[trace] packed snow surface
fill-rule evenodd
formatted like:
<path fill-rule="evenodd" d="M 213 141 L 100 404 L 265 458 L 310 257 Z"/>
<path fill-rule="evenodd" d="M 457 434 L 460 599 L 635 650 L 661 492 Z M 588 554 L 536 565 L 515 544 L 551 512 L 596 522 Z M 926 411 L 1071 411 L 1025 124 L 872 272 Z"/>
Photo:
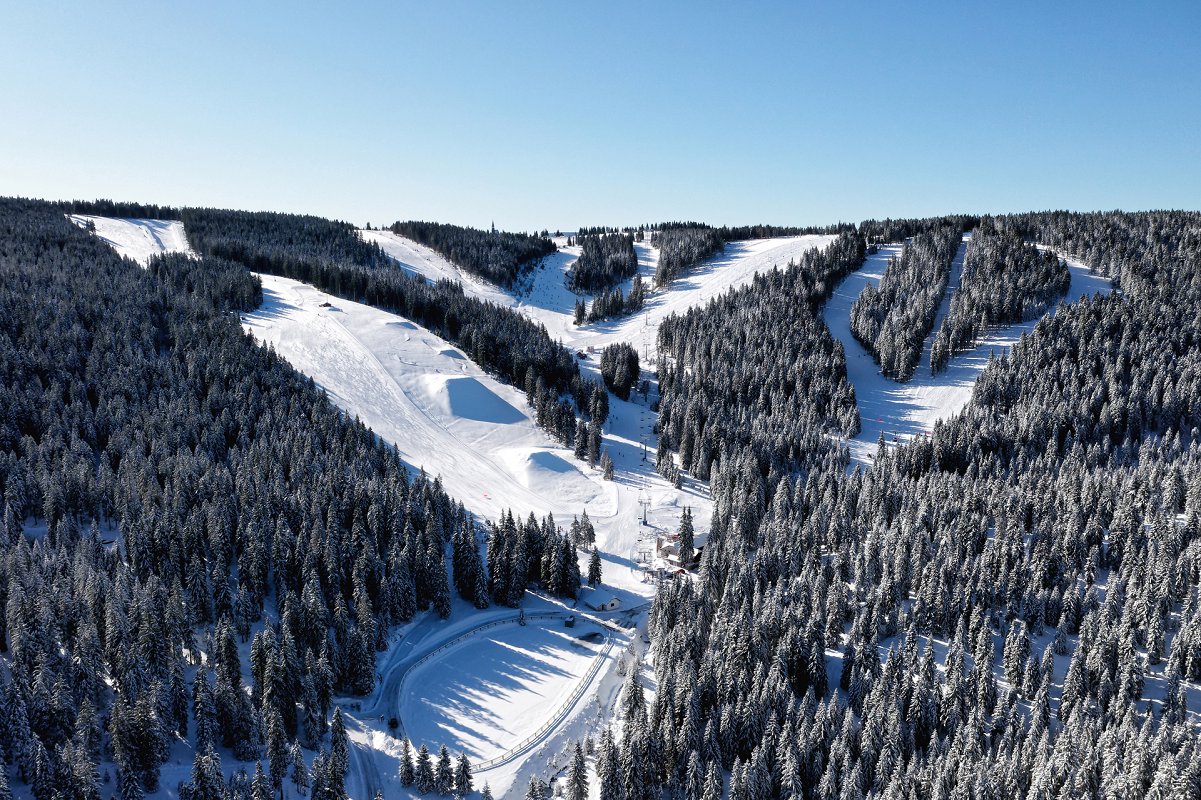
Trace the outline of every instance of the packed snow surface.
<path fill-rule="evenodd" d="M 95 234 L 112 247 L 121 255 L 133 259 L 145 267 L 152 257 L 160 254 L 178 252 L 194 255 L 185 235 L 182 221 L 166 220 L 113 218 L 85 215 L 70 215 L 70 219 L 82 228 L 90 221 L 95 227 Z"/>
<path fill-rule="evenodd" d="M 706 490 L 696 485 L 677 490 L 655 473 L 651 461 L 642 462 L 640 437 L 652 435 L 653 416 L 645 407 L 613 399 L 604 444 L 617 465 L 616 481 L 604 481 L 599 470 L 588 466 L 535 425 L 524 392 L 496 380 L 442 339 L 419 325 L 384 311 L 330 296 L 296 280 L 262 275 L 264 304 L 243 318 L 247 330 L 321 385 L 336 404 L 353 414 L 393 445 L 407 463 L 441 479 L 446 490 L 476 515 L 495 521 L 505 509 L 523 515 L 552 513 L 564 527 L 586 510 L 597 530 L 598 543 L 605 554 L 605 581 L 639 596 L 649 596 L 654 587 L 643 582 L 634 556 L 656 529 L 674 527 L 685 505 L 693 507 L 698 526 L 709 524 Z M 649 503 L 648 526 L 640 525 L 641 499 Z"/>
<path fill-rule="evenodd" d="M 880 434 L 890 444 L 931 432 L 936 421 L 956 415 L 969 402 L 977 378 L 993 354 L 1003 354 L 1026 333 L 1033 330 L 1039 320 L 995 327 L 973 349 L 953 356 L 945 370 L 935 377 L 930 374 L 932 341 L 949 310 L 950 300 L 959 285 L 966 245 L 966 235 L 953 262 L 950 278 L 939 307 L 931 334 L 926 338 L 918 368 L 910 382 L 900 383 L 882 375 L 878 364 L 852 334 L 850 328 L 850 308 L 867 284 L 878 286 L 890 258 L 900 254 L 901 245 L 886 246 L 867 258 L 862 268 L 845 278 L 837 287 L 823 309 L 823 318 L 833 336 L 844 345 L 849 380 L 854 386 L 861 419 L 861 433 L 847 443 L 854 463 L 869 465 L 874 457 Z M 1062 302 L 1074 302 L 1097 293 L 1108 293 L 1112 288 L 1109 280 L 1099 276 L 1077 261 L 1066 259 L 1072 282 Z"/>
<path fill-rule="evenodd" d="M 567 701 L 603 651 L 605 638 L 600 627 L 589 624 L 568 628 L 558 619 L 526 625 L 506 624 L 479 633 L 411 672 L 406 686 L 420 686 L 420 692 L 405 690 L 401 705 L 406 734 L 416 747 L 423 743 L 433 749 L 444 742 L 452 752 L 465 752 L 474 763 L 494 758 L 537 731 L 547 717 Z"/>

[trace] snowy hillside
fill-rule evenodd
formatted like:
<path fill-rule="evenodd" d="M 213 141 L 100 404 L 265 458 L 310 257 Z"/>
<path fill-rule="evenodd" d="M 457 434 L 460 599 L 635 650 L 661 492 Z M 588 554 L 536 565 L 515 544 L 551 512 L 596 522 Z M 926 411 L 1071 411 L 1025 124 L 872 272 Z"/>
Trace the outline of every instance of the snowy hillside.
<path fill-rule="evenodd" d="M 336 404 L 375 430 L 410 465 L 440 477 L 444 488 L 481 519 L 495 519 L 507 508 L 524 515 L 553 513 L 560 526 L 586 510 L 594 525 L 604 564 L 605 591 L 618 599 L 619 611 L 598 615 L 530 594 L 524 605 L 530 624 L 520 626 L 514 610 L 496 606 L 481 613 L 459 598 L 447 623 L 428 613 L 394 632 L 377 665 L 380 679 L 371 697 L 340 701 L 352 743 L 348 789 L 352 796 L 405 794 L 396 777 L 401 757 L 400 732 L 418 745 L 445 745 L 470 757 L 497 797 L 516 792 L 530 776 L 552 773 L 567 743 L 615 722 L 619 654 L 641 637 L 614 624 L 642 621 L 655 585 L 643 582 L 640 558 L 653 549 L 654 534 L 674 529 L 685 506 L 692 507 L 698 531 L 706 531 L 713 510 L 706 486 L 689 480 L 678 491 L 653 471 L 655 414 L 638 394 L 629 403 L 613 398 L 603 444 L 616 463 L 616 479 L 608 482 L 536 426 L 523 391 L 500 382 L 434 333 L 400 316 L 332 296 L 298 281 L 262 274 L 263 304 L 241 318 L 245 329 L 323 387 Z M 826 235 L 735 242 L 663 290 L 650 293 L 645 310 L 637 315 L 576 327 L 571 318 L 576 297 L 562 280 L 579 250 L 563 246 L 511 293 L 466 274 L 429 249 L 387 232 L 361 231 L 405 269 L 433 280 L 455 279 L 473 296 L 516 309 L 547 327 L 553 337 L 584 354 L 580 368 L 596 376 L 599 348 L 613 342 L 628 342 L 653 359 L 659 323 L 833 240 Z M 850 307 L 865 285 L 878 283 L 894 247 L 885 247 L 839 285 L 823 311 L 824 322 L 844 345 L 864 428 L 850 445 L 856 462 L 869 464 L 881 431 L 890 441 L 918 435 L 964 407 L 991 351 L 1009 346 L 1036 322 L 997 328 L 976 349 L 953 358 L 947 371 L 931 379 L 928 340 L 915 379 L 903 385 L 887 380 L 849 331 Z M 188 251 L 181 223 L 93 218 L 98 237 L 143 264 L 157 252 Z M 1109 289 L 1108 283 L 1072 261 L 1069 300 Z M 945 316 L 962 268 L 961 247 L 934 326 Z M 654 275 L 655 248 L 637 244 L 641 275 Z M 574 628 L 564 627 L 569 613 L 580 617 Z"/>
<path fill-rule="evenodd" d="M 609 483 L 535 426 L 524 393 L 487 375 L 459 351 L 416 324 L 371 307 L 338 299 L 296 281 L 263 275 L 264 303 L 256 312 L 243 316 L 248 330 L 325 388 L 333 400 L 395 445 L 406 462 L 442 479 L 444 487 L 481 518 L 496 519 L 502 511 L 552 513 L 564 526 L 585 509 L 596 526 L 600 547 L 614 558 L 605 571 L 606 582 L 646 596 L 650 589 L 631 565 L 638 542 L 639 493 L 650 497 L 650 521 L 661 528 L 675 525 L 684 505 L 694 506 L 707 523 L 704 496 L 675 490 L 640 461 L 638 430 L 646 416 L 636 405 L 613 399 L 606 443 L 618 467 L 618 479 Z"/>
<path fill-rule="evenodd" d="M 614 342 L 632 343 L 642 356 L 655 357 L 658 324 L 667 316 L 679 313 L 750 281 L 756 274 L 787 265 L 809 249 L 826 247 L 835 237 L 822 234 L 732 242 L 720 254 L 695 266 L 665 290 L 650 291 L 644 310 L 636 315 L 577 326 L 573 322 L 574 302 L 581 296 L 567 289 L 565 278 L 579 252 L 579 246 L 566 247 L 566 237 L 558 237 L 559 252 L 545 259 L 520 289 L 511 293 L 465 273 L 429 248 L 387 231 L 359 231 L 365 240 L 379 244 L 386 254 L 397 260 L 406 270 L 424 275 L 431 280 L 448 279 L 461 281 L 467 293 L 478 298 L 515 307 L 546 326 L 552 337 L 574 348 L 601 347 Z M 639 257 L 639 273 L 647 283 L 655 274 L 657 251 L 647 243 L 634 243 Z M 632 278 L 621 285 L 627 292 Z"/>
<path fill-rule="evenodd" d="M 359 234 L 365 241 L 376 244 L 390 257 L 409 273 L 422 275 L 432 281 L 449 280 L 461 283 L 468 295 L 505 306 L 512 305 L 512 298 L 498 287 L 461 269 L 431 248 L 386 230 L 370 230 L 360 229 Z"/>
<path fill-rule="evenodd" d="M 122 219 L 83 215 L 70 215 L 71 220 L 81 227 L 86 227 L 89 222 L 94 226 L 95 234 L 123 256 L 130 258 L 145 266 L 151 257 L 163 253 L 181 252 L 194 255 L 188 243 L 182 222 L 171 220 L 141 219 Z"/>
<path fill-rule="evenodd" d="M 877 363 L 852 334 L 850 328 L 850 308 L 867 284 L 878 285 L 890 258 L 899 254 L 902 245 L 891 245 L 868 257 L 863 267 L 843 280 L 823 308 L 823 318 L 832 333 L 844 346 L 849 380 L 854 384 L 861 420 L 861 432 L 848 443 L 854 462 L 868 466 L 875 454 L 879 437 L 882 433 L 890 444 L 929 432 L 937 420 L 946 419 L 960 411 L 970 400 L 976 379 L 987 364 L 991 354 L 1004 352 L 1024 334 L 1034 330 L 1037 320 L 994 328 L 975 348 L 952 358 L 947 369 L 936 376 L 931 375 L 930 364 L 933 335 L 927 337 L 917 370 L 910 382 L 900 383 L 883 376 Z M 1099 292 L 1108 293 L 1112 288 L 1108 280 L 1096 275 L 1077 261 L 1067 259 L 1072 283 L 1063 301 L 1070 303 Z M 948 312 L 951 298 L 959 284 L 965 248 L 963 243 L 952 264 L 951 275 L 932 329 L 936 332 Z"/>

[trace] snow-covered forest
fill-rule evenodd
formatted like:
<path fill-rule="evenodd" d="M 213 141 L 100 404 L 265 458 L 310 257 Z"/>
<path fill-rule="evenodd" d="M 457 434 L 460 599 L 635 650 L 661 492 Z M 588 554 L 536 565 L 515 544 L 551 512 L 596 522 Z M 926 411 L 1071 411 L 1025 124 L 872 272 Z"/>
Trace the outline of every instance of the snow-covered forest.
<path fill-rule="evenodd" d="M 406 222 L 380 234 L 318 217 L 131 204 L 0 199 L 0 797 L 213 799 L 440 795 L 591 799 L 1196 797 L 1201 790 L 1201 444 L 1201 213 L 1057 213 L 878 221 L 800 229 L 667 224 L 557 238 Z M 933 381 L 992 333 L 1022 323 L 1029 331 L 970 370 L 971 397 L 888 439 L 872 421 L 871 460 L 857 458 L 866 407 L 898 402 L 894 380 Z M 837 332 L 829 316 L 837 289 L 876 265 L 884 271 L 844 303 Z M 860 343 L 879 364 L 879 381 L 847 358 Z M 1085 273 L 1114 291 L 1090 294 L 1073 285 Z M 590 314 L 576 290 L 598 292 Z"/>
<path fill-rule="evenodd" d="M 937 374 L 955 354 L 971 347 L 993 325 L 1039 318 L 1068 289 L 1070 278 L 1066 265 L 1053 251 L 1040 249 L 1004 225 L 985 218 L 967 245 L 959 287 L 951 300 L 949 311 L 932 342 L 931 369 Z"/>

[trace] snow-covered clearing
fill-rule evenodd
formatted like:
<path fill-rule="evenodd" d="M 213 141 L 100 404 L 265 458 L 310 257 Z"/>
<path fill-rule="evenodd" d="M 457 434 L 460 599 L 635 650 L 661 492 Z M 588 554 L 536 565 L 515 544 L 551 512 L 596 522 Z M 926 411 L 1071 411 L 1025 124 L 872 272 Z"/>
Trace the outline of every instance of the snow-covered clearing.
<path fill-rule="evenodd" d="M 887 442 L 903 441 L 932 430 L 935 422 L 956 415 L 969 402 L 977 378 L 993 353 L 1002 354 L 1037 325 L 1037 320 L 994 328 L 974 349 L 953 356 L 946 370 L 936 376 L 930 375 L 930 360 L 933 337 L 948 312 L 950 300 L 959 284 L 967 236 L 953 262 L 950 279 L 937 313 L 932 333 L 927 337 L 917 371 L 911 381 L 900 383 L 882 376 L 877 363 L 850 331 L 850 308 L 867 283 L 878 286 L 890 257 L 900 254 L 901 245 L 886 246 L 868 257 L 863 267 L 843 280 L 823 308 L 823 318 L 833 336 L 844 345 L 849 378 L 854 386 L 861 419 L 861 430 L 858 436 L 847 442 L 854 463 L 869 465 L 874 457 L 879 436 L 883 433 Z M 1097 293 L 1107 293 L 1112 290 L 1110 281 L 1097 275 L 1077 261 L 1065 257 L 1071 274 L 1071 284 L 1062 302 L 1071 303 Z"/>
<path fill-rule="evenodd" d="M 123 256 L 133 259 L 143 266 L 147 265 L 151 257 L 164 253 L 178 252 L 195 255 L 187 241 L 182 221 L 146 219 L 113 218 L 85 215 L 69 215 L 70 220 L 81 227 L 85 227 L 89 221 L 95 226 L 95 234 Z"/>
<path fill-rule="evenodd" d="M 570 699 L 597 660 L 604 657 L 607 634 L 603 628 L 587 622 L 567 629 L 561 619 L 533 620 L 528 625 L 505 624 L 475 634 L 409 673 L 407 685 L 420 687 L 420 691 L 404 690 L 401 705 L 406 734 L 416 746 L 424 743 L 432 747 L 444 742 L 454 752 L 465 752 L 474 763 L 496 758 L 538 730 L 550 715 Z"/>

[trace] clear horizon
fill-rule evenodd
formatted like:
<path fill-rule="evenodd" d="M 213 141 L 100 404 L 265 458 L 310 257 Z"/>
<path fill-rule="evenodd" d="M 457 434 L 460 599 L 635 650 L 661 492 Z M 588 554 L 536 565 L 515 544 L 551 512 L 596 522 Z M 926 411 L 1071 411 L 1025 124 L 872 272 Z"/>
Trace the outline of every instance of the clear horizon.
<path fill-rule="evenodd" d="M 518 230 L 690 220 L 721 224 L 803 225 L 952 213 L 1200 207 L 1201 179 L 1201 4 L 1177 2 L 1134 7 L 1115 3 L 1016 4 L 965 11 L 961 4 L 923 4 L 922 10 L 781 3 L 752 8 L 713 4 L 609 4 L 604 9 L 533 4 L 371 4 L 336 10 L 301 4 L 282 10 L 218 3 L 194 7 L 123 3 L 109 5 L 5 3 L 0 57 L 8 81 L 0 95 L 0 194 L 289 211 L 381 225 L 412 218 Z"/>

